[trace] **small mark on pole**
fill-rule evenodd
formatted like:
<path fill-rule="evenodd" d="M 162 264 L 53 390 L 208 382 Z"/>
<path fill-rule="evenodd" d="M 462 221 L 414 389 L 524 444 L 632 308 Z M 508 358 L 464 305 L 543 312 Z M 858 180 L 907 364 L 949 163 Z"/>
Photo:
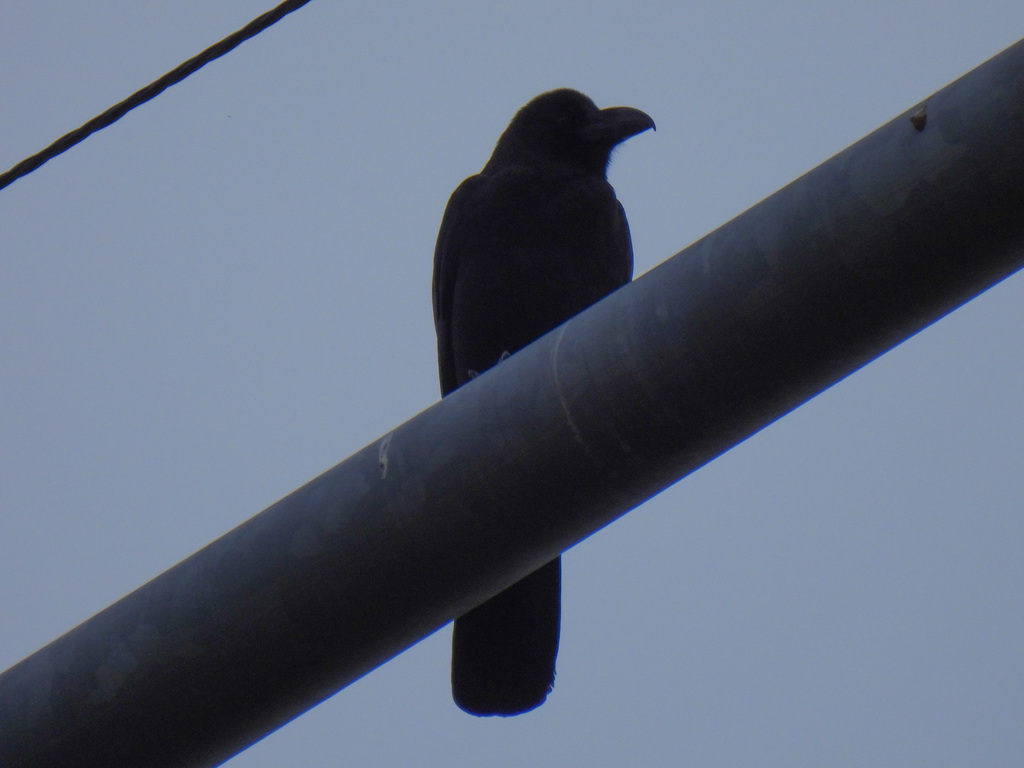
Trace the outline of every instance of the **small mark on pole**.
<path fill-rule="evenodd" d="M 380 443 L 378 460 L 380 477 L 383 481 L 386 477 L 389 463 L 388 450 L 393 436 L 393 432 L 383 437 Z"/>
<path fill-rule="evenodd" d="M 927 105 L 924 105 L 910 117 L 910 122 L 916 130 L 920 132 L 925 128 L 927 119 Z"/>

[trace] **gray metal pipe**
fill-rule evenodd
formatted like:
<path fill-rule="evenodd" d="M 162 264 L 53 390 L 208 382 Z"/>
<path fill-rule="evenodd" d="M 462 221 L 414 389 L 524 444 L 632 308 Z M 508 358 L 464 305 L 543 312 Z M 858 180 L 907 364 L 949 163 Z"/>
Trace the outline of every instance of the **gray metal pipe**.
<path fill-rule="evenodd" d="M 0 676 L 0 763 L 4 768 L 74 766 L 215 766 L 322 700 L 1024 265 L 1024 43 L 1019 43 L 306 485 L 12 668 Z"/>

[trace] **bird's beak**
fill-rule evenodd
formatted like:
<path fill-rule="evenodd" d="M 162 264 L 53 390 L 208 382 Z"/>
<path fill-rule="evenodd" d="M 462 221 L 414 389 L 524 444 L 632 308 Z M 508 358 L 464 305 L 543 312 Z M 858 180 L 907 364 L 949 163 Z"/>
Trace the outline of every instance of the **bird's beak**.
<path fill-rule="evenodd" d="M 613 146 L 631 137 L 649 129 L 656 129 L 653 119 L 641 110 L 629 107 L 610 107 L 598 111 L 596 119 L 586 126 L 583 132 L 584 139 L 591 142 Z"/>

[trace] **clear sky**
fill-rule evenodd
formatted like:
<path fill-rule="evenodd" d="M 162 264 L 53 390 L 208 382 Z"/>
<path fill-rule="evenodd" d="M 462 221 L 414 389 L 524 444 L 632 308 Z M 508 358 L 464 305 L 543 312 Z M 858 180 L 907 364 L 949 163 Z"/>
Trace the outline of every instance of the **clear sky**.
<path fill-rule="evenodd" d="M 535 94 L 559 86 L 578 87 L 602 106 L 631 104 L 653 115 L 659 130 L 631 139 L 617 152 L 609 175 L 630 217 L 639 275 L 1023 36 L 1024 4 L 1019 0 L 842 2 L 394 3 L 313 3 L 0 194 L 0 669 L 8 667 L 438 399 L 429 287 L 434 238 L 449 194 L 463 178 L 479 170 L 513 112 Z M 234 768 L 355 765 L 522 766 L 1010 766 L 1024 754 L 1024 404 L 1024 276 L 1001 284 L 573 549 L 565 557 L 563 633 L 556 690 L 542 709 L 512 720 L 477 720 L 457 710 L 449 697 L 447 627 L 227 763 Z M 4 170 L 271 7 L 272 0 L 143 2 L 8 2 L 0 32 L 0 165 Z"/>

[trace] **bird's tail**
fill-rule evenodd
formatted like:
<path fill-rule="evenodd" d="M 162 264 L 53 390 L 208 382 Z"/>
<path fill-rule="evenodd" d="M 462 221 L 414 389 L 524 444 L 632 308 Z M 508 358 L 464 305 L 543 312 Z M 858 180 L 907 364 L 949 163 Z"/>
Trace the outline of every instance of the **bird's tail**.
<path fill-rule="evenodd" d="M 466 712 L 480 716 L 491 715 L 510 716 L 528 711 L 542 704 L 553 687 L 559 636 L 560 612 L 560 557 L 552 561 L 455 621 L 453 635 L 452 672 L 452 690 L 455 703 Z"/>

